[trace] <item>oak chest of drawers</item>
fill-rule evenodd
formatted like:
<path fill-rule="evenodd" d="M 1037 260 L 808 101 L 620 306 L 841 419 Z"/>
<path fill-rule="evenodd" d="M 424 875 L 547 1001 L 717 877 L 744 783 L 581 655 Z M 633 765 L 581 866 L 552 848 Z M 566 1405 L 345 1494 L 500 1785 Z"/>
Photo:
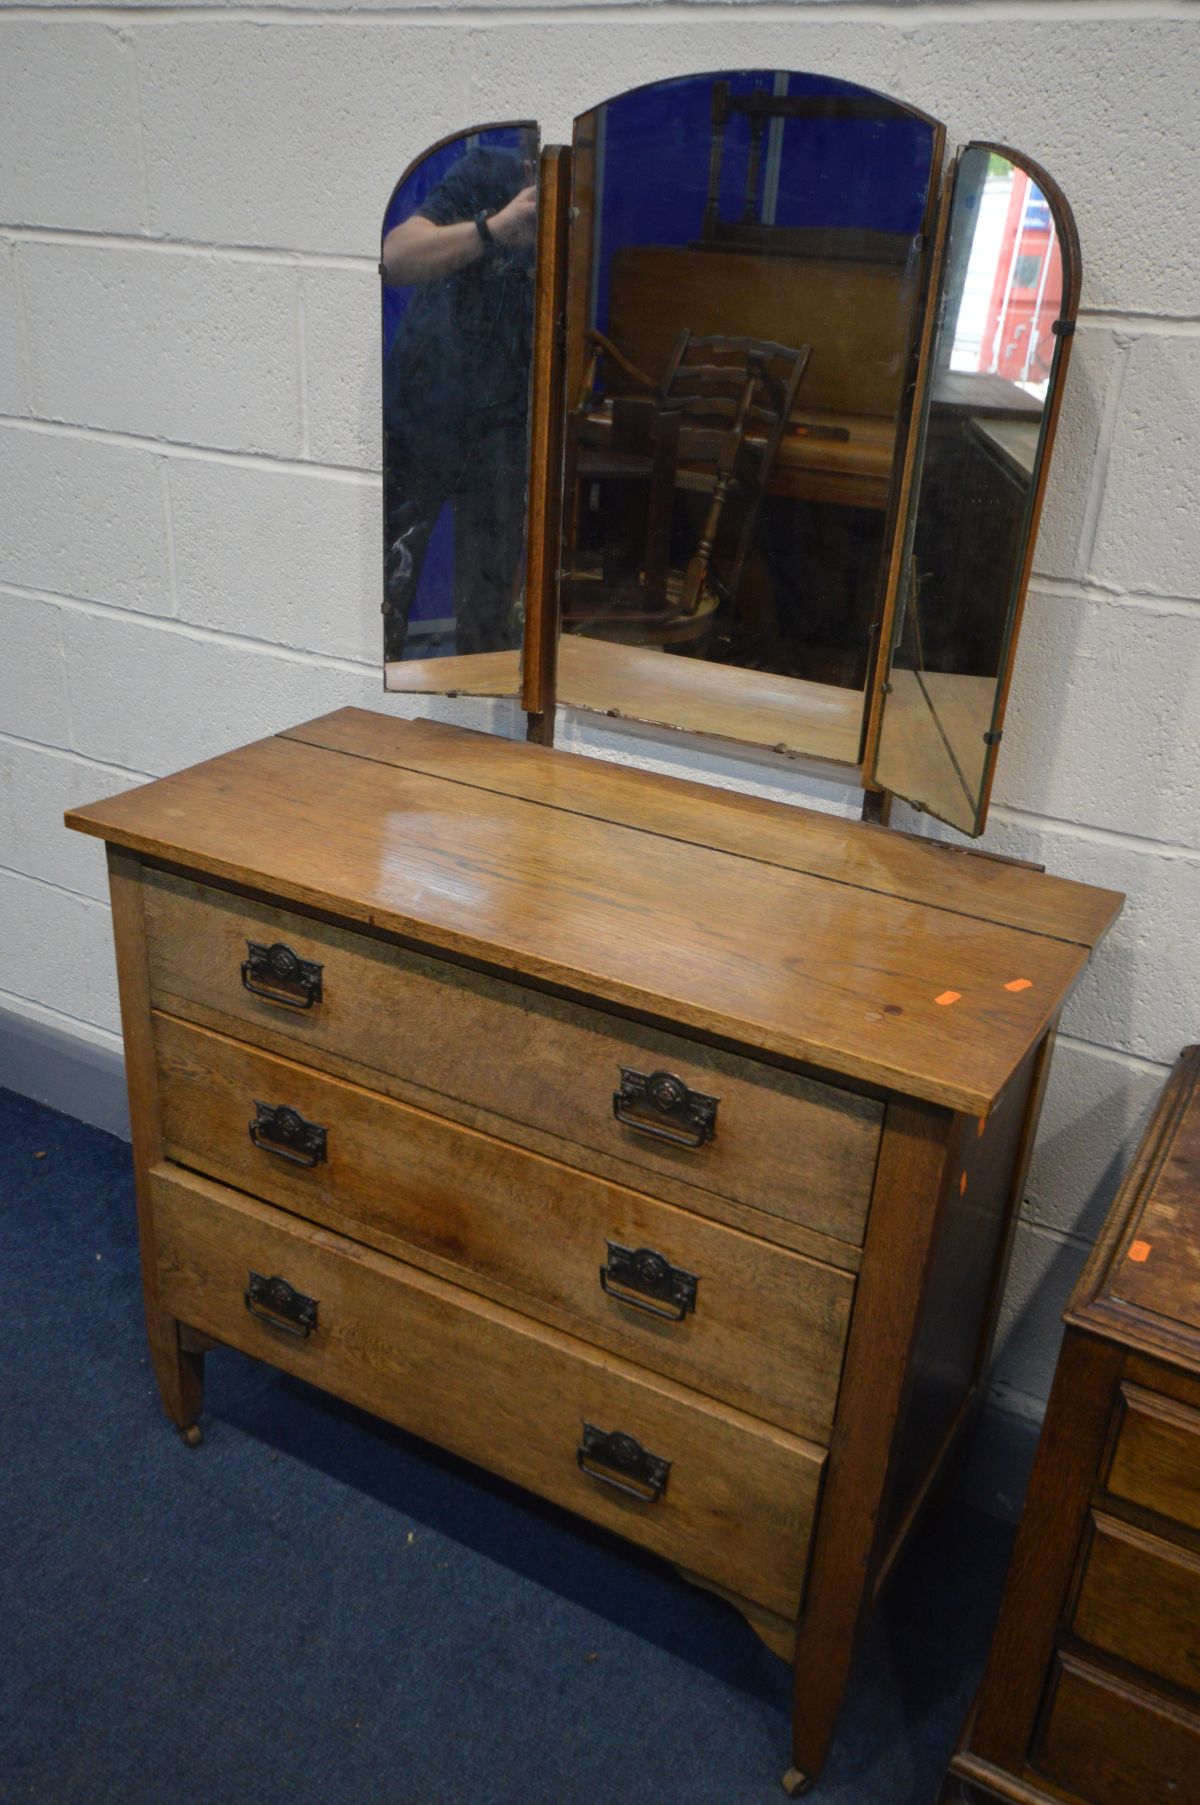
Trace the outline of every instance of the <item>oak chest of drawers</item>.
<path fill-rule="evenodd" d="M 130 1088 L 148 1332 L 167 1415 L 196 1441 L 204 1349 L 236 1346 L 395 1421 L 661 1554 L 731 1600 L 796 1669 L 793 1791 L 820 1771 L 862 1622 L 967 1418 L 983 1372 L 1059 1010 L 1121 898 L 895 833 L 463 731 L 347 710 L 68 816 L 70 825 L 107 839 Z"/>
<path fill-rule="evenodd" d="M 1191 1047 L 1179 1060 L 1066 1312 L 1067 1326 L 995 1640 L 983 1685 L 944 1789 L 945 1804 L 1019 1805 L 1200 1805 L 1200 1047 Z"/>

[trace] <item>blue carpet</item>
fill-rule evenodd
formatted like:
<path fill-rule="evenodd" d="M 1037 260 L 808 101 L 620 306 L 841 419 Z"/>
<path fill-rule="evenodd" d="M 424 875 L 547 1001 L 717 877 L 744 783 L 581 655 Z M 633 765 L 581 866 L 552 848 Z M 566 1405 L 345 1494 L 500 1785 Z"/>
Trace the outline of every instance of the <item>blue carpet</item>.
<path fill-rule="evenodd" d="M 788 1747 L 788 1675 L 729 1607 L 680 1581 L 668 1567 L 424 1444 L 230 1351 L 208 1356 L 204 1446 L 189 1451 L 162 1418 L 142 1336 L 129 1149 L 122 1141 L 0 1090 L 0 1513 L 4 1567 L 0 1588 L 0 1801 L 60 1805 L 780 1805 Z M 980 1669 L 1012 1539 L 1005 1526 L 950 1505 L 932 1515 L 901 1568 L 863 1650 L 816 1805 L 930 1805 Z"/>

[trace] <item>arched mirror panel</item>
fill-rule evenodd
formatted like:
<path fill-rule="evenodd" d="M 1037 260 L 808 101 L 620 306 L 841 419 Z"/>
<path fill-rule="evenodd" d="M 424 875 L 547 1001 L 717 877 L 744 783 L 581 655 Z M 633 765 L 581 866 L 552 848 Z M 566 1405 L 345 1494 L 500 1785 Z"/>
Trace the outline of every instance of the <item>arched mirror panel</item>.
<path fill-rule="evenodd" d="M 1080 283 L 1078 246 L 1069 207 L 1049 177 L 1033 163 L 1005 147 L 974 143 L 961 154 L 955 174 L 913 505 L 908 519 L 873 780 L 968 834 L 981 832 L 997 754 L 1021 608 Z"/>
<path fill-rule="evenodd" d="M 436 666 L 447 658 L 479 660 L 482 693 L 514 693 L 518 689 L 524 612 L 531 358 L 534 310 L 538 143 L 537 125 L 518 122 L 480 127 L 444 140 L 410 166 L 391 194 L 381 234 L 384 547 L 383 596 L 385 681 L 390 689 L 442 688 Z"/>

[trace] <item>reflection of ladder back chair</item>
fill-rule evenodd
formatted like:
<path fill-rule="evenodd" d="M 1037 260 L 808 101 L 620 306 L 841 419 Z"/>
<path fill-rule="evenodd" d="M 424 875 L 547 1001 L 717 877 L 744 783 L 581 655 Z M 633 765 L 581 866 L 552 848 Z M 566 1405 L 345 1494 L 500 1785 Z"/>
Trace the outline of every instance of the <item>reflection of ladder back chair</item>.
<path fill-rule="evenodd" d="M 568 494 L 573 520 L 572 539 L 577 547 L 579 490 L 588 484 L 637 483 L 645 490 L 645 542 L 622 574 L 610 558 L 597 574 L 584 571 L 576 551 L 564 583 L 563 606 L 567 626 L 621 635 L 624 630 L 663 644 L 694 640 L 706 632 L 720 603 L 731 605 L 742 577 L 766 482 L 808 358 L 808 346 L 795 349 L 767 341 L 723 336 L 695 337 L 685 330 L 676 344 L 658 394 L 615 396 L 606 443 L 598 443 L 595 418 L 586 411 L 594 383 L 596 359 L 589 369 L 582 406 L 576 410 L 568 445 Z M 676 494 L 681 492 L 709 497 L 693 548 L 683 568 L 671 566 Z M 594 346 L 631 381 L 650 388 L 650 380 L 599 334 L 592 334 Z M 714 558 L 729 502 L 738 508 L 732 548 L 716 575 Z"/>

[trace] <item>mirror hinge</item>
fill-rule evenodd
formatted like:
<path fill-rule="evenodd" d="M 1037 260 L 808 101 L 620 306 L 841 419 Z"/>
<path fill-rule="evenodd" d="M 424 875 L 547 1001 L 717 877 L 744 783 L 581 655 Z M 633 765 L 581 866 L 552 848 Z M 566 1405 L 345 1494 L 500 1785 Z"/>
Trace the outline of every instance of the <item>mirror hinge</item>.
<path fill-rule="evenodd" d="M 984 743 L 989 746 L 998 744 L 1002 740 L 1003 731 L 1001 728 L 996 730 L 988 730 L 983 735 Z"/>
<path fill-rule="evenodd" d="M 1051 331 L 1054 335 L 1065 338 L 1073 336 L 1076 329 L 1076 322 L 1072 319 L 1058 319 L 1051 323 Z"/>

